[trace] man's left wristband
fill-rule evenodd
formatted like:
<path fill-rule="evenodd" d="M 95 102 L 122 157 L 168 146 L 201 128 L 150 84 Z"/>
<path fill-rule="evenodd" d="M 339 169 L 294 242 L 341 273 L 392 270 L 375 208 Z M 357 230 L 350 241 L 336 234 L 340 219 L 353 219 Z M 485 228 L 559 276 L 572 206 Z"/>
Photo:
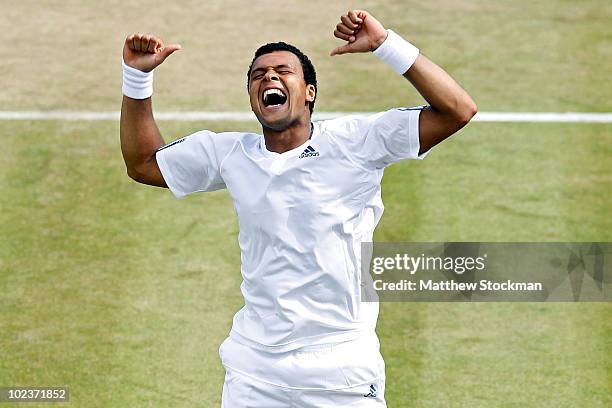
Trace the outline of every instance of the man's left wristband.
<path fill-rule="evenodd" d="M 419 54 L 419 49 L 391 30 L 389 28 L 387 37 L 383 43 L 375 50 L 372 52 L 375 56 L 385 62 L 399 74 L 402 75 L 414 64 Z"/>
<path fill-rule="evenodd" d="M 153 84 L 154 70 L 148 72 L 144 72 L 129 66 L 122 60 L 123 76 L 122 92 L 126 96 L 133 99 L 145 99 L 151 97 L 153 92 Z"/>

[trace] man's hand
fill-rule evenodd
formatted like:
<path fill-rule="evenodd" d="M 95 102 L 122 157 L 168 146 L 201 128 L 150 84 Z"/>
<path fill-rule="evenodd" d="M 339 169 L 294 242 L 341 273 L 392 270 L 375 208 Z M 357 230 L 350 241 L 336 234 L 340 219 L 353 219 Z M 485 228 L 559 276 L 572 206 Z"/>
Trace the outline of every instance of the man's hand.
<path fill-rule="evenodd" d="M 126 38 L 123 50 L 123 61 L 129 66 L 144 72 L 148 72 L 152 70 L 162 63 L 169 55 L 182 48 L 179 44 L 172 44 L 164 47 L 162 40 L 150 34 L 133 34 Z"/>
<path fill-rule="evenodd" d="M 334 36 L 340 39 L 347 41 L 347 44 L 338 47 L 331 51 L 331 56 L 349 53 L 369 52 L 373 51 L 381 45 L 385 40 L 387 36 L 387 32 L 381 23 L 366 11 L 358 10 L 350 10 L 340 18 L 340 23 L 338 23 L 334 32 Z"/>

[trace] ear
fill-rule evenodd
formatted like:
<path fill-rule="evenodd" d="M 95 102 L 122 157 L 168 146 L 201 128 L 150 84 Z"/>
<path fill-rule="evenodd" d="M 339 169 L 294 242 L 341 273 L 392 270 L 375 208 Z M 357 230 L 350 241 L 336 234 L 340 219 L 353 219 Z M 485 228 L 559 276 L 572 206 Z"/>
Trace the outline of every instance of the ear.
<path fill-rule="evenodd" d="M 309 102 L 313 102 L 315 99 L 316 95 L 316 91 L 314 85 L 310 84 L 309 83 L 306 87 L 306 101 Z"/>

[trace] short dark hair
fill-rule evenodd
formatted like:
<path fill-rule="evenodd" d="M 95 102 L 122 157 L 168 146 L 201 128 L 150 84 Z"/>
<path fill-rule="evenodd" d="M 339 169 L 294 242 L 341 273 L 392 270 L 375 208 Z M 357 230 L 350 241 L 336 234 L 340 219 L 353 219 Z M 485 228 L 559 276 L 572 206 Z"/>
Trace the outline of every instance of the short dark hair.
<path fill-rule="evenodd" d="M 260 56 L 277 51 L 287 51 L 292 53 L 297 56 L 301 63 L 304 79 L 307 85 L 313 85 L 315 89 L 315 99 L 311 102 L 309 102 L 309 108 L 311 115 L 313 111 L 317 93 L 317 82 L 315 69 L 309 58 L 296 47 L 290 44 L 283 42 L 275 42 L 273 43 L 269 43 L 262 46 L 257 49 L 252 60 L 247 73 L 247 87 L 249 86 L 251 69 L 255 60 Z"/>

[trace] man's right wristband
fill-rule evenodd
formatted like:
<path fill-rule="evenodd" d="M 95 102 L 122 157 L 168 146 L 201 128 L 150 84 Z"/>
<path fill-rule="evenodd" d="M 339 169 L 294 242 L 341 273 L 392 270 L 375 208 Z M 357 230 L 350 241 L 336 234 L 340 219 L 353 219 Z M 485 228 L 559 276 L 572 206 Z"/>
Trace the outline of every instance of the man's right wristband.
<path fill-rule="evenodd" d="M 151 97 L 153 92 L 153 79 L 154 75 L 153 70 L 149 72 L 144 72 L 129 66 L 122 60 L 123 74 L 123 83 L 122 90 L 124 95 L 133 99 L 145 99 Z"/>
<path fill-rule="evenodd" d="M 403 75 L 415 62 L 419 54 L 419 49 L 391 30 L 389 28 L 387 37 L 383 43 L 375 50 L 373 52 L 374 55 L 392 67 L 398 74 Z"/>

